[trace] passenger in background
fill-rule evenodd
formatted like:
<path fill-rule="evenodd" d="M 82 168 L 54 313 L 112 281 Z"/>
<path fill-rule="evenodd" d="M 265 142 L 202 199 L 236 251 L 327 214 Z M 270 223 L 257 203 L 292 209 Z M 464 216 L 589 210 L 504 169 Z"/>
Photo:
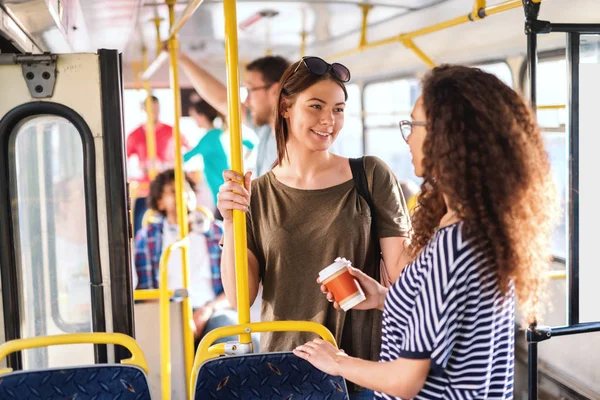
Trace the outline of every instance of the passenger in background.
<path fill-rule="evenodd" d="M 206 101 L 202 100 L 201 101 L 193 103 L 189 110 L 189 113 L 196 123 L 198 127 L 206 131 L 196 146 L 183 156 L 184 162 L 188 162 L 194 157 L 198 155 L 202 156 L 205 176 L 213 197 L 215 206 L 217 203 L 217 195 L 220 187 L 224 182 L 223 171 L 230 168 L 227 155 L 221 141 L 223 130 L 215 127 L 215 120 L 220 116 L 222 121 L 224 118 L 212 107 Z M 255 145 L 246 139 L 242 144 L 251 150 Z M 221 220 L 220 213 L 215 217 Z"/>
<path fill-rule="evenodd" d="M 174 153 L 168 150 L 173 148 L 171 141 L 173 140 L 173 130 L 171 126 L 160 122 L 160 105 L 157 97 L 152 96 L 153 120 L 155 131 L 155 136 L 157 164 L 154 165 L 155 169 L 160 172 L 167 168 L 173 168 Z M 151 168 L 150 161 L 147 155 L 146 124 L 144 123 L 137 128 L 128 135 L 126 146 L 128 159 L 134 156 L 137 156 L 142 173 L 141 181 L 149 181 L 148 173 Z M 188 145 L 183 135 L 181 139 L 183 147 L 187 149 Z M 143 102 L 141 107 L 146 110 Z"/>
<path fill-rule="evenodd" d="M 189 261 L 190 284 L 188 290 L 190 301 L 194 310 L 193 316 L 196 329 L 194 337 L 198 342 L 207 332 L 218 327 L 233 325 L 237 323 L 237 315 L 228 302 L 223 291 L 220 268 L 221 254 L 220 242 L 222 234 L 222 226 L 219 221 L 203 219 L 202 215 L 190 212 Z M 175 172 L 171 169 L 161 173 L 151 182 L 148 203 L 149 208 L 159 213 L 161 217 L 139 230 L 135 240 L 135 270 L 138 282 L 137 289 L 159 289 L 159 264 L 162 253 L 168 246 L 179 239 L 175 194 Z M 180 252 L 175 252 L 170 256 L 168 272 L 168 289 L 181 289 L 183 282 Z M 195 197 L 191 180 L 186 177 L 187 181 L 185 195 L 188 210 L 195 210 Z M 225 338 L 219 341 L 233 340 L 233 338 Z"/>
<path fill-rule="evenodd" d="M 424 78 L 422 95 L 416 102 L 410 121 L 401 121 L 402 135 L 409 145 L 416 175 L 424 178 L 413 221 L 414 231 L 409 250 L 417 259 L 405 268 L 399 280 L 388 290 L 358 270 L 353 270 L 368 298 L 356 308 L 383 310 L 382 352 L 379 363 L 351 357 L 319 339 L 309 342 L 295 350 L 295 354 L 328 373 L 342 376 L 377 391 L 377 398 L 456 399 L 513 399 L 515 295 L 525 322 L 539 321 L 550 257 L 550 235 L 557 215 L 558 205 L 543 140 L 534 115 L 518 94 L 493 75 L 474 68 L 458 66 L 440 66 Z"/>
<path fill-rule="evenodd" d="M 152 115 L 155 132 L 156 160 L 149 160 L 147 153 L 147 143 L 146 124 L 142 124 L 128 135 L 126 143 L 127 157 L 129 161 L 132 157 L 137 157 L 142 176 L 131 180 L 142 182 L 142 189 L 138 190 L 138 194 L 134 204 L 134 232 L 137 233 L 141 227 L 141 221 L 144 214 L 147 209 L 145 197 L 147 194 L 147 186 L 150 180 L 149 173 L 153 170 L 160 172 L 167 168 L 173 168 L 174 155 L 173 130 L 171 126 L 160 122 L 160 105 L 157 97 L 152 96 Z M 187 142 L 183 136 L 181 136 L 182 145 L 184 149 L 188 148 Z M 141 106 L 144 111 L 146 110 L 144 101 Z"/>
<path fill-rule="evenodd" d="M 250 183 L 250 173 L 243 177 L 232 171 L 226 171 L 224 184 L 218 196 L 218 206 L 224 218 L 224 249 L 222 268 L 224 288 L 233 305 L 236 299 L 232 210 L 247 211 L 247 226 L 250 303 L 257 297 L 259 282 L 263 283 L 262 321 L 297 320 L 313 321 L 325 325 L 349 354 L 372 360 L 378 360 L 381 334 L 381 313 L 377 311 L 336 311 L 319 292 L 313 277 L 339 256 L 346 257 L 370 276 L 379 276 L 380 268 L 375 241 L 371 236 L 371 216 L 368 204 L 357 192 L 348 159 L 328 152 L 344 124 L 344 111 L 347 94 L 344 83 L 350 80 L 350 72 L 341 64 L 329 64 L 318 57 L 305 57 L 288 68 L 281 79 L 276 99 L 275 129 L 277 140 L 278 158 L 274 169 Z M 400 187 L 390 168 L 376 157 L 365 157 L 364 165 L 375 205 L 379 241 L 390 277 L 396 279 L 409 260 L 404 250 L 408 240 L 410 225 L 408 215 Z M 261 334 L 261 349 L 268 352 L 289 351 L 313 338 L 314 334 L 303 332 L 269 332 Z M 350 399 L 372 398 L 374 393 L 350 384 Z"/>
<path fill-rule="evenodd" d="M 271 169 L 277 158 L 277 146 L 275 136 L 273 132 L 274 116 L 277 103 L 277 95 L 279 88 L 278 82 L 289 64 L 284 58 L 277 56 L 268 56 L 255 60 L 247 65 L 244 83 L 248 93 L 245 103 L 241 105 L 242 109 L 242 122 L 253 129 L 258 137 L 256 160 L 256 170 L 259 177 Z M 198 65 L 185 54 L 180 53 L 180 65 L 202 98 L 223 115 L 228 115 L 227 89 L 222 83 Z"/>

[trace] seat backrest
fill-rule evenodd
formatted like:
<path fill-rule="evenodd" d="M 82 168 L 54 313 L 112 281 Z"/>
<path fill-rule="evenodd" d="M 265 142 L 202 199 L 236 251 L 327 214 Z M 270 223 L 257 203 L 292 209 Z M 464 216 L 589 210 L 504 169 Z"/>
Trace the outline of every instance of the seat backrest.
<path fill-rule="evenodd" d="M 145 373 L 141 368 L 131 365 L 112 365 L 108 364 L 47 369 L 41 370 L 19 371 L 0 376 L 0 399 L 12 400 L 45 399 L 72 399 L 83 400 L 117 398 L 121 400 L 151 400 L 148 381 Z"/>
<path fill-rule="evenodd" d="M 207 360 L 201 367 L 198 373 L 194 390 L 194 400 L 232 398 L 248 400 L 276 398 L 280 399 L 303 398 L 310 395 L 315 399 L 344 400 L 348 399 L 347 388 L 343 378 L 329 375 L 315 368 L 311 364 L 290 352 L 262 353 L 237 356 L 228 356 Z"/>

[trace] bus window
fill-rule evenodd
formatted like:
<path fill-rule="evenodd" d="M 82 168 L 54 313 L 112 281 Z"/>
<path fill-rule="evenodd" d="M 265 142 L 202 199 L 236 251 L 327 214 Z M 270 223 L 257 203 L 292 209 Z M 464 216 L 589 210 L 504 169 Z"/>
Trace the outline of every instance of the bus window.
<path fill-rule="evenodd" d="M 568 168 L 566 122 L 566 110 L 564 106 L 568 101 L 566 60 L 562 58 L 553 58 L 549 59 L 541 59 L 538 65 L 537 74 L 537 99 L 538 109 L 537 114 L 539 126 L 542 130 L 545 147 L 548 152 L 554 181 L 558 192 L 560 203 L 560 219 L 552 237 L 552 252 L 554 256 L 563 259 L 567 258 L 567 214 Z M 565 77 L 560 80 L 556 77 Z"/>
<path fill-rule="evenodd" d="M 420 93 L 420 84 L 418 79 L 412 78 L 373 83 L 365 86 L 364 93 L 366 154 L 375 155 L 385 161 L 391 168 L 400 182 L 407 181 L 420 185 L 421 179 L 414 175 L 409 148 L 402 138 L 399 128 L 399 121 L 409 119 L 413 106 Z"/>
<path fill-rule="evenodd" d="M 336 139 L 331 149 L 332 152 L 347 157 L 358 157 L 362 156 L 363 152 L 362 134 L 363 130 L 361 114 L 361 93 L 359 85 L 355 84 L 347 84 L 348 99 L 344 111 L 345 118 L 344 123 L 344 127 Z"/>
<path fill-rule="evenodd" d="M 82 140 L 75 127 L 63 117 L 43 115 L 31 118 L 17 126 L 10 138 L 9 154 L 11 171 L 10 190 L 15 237 L 17 266 L 21 279 L 20 298 L 23 303 L 21 316 L 22 336 L 29 337 L 66 333 L 91 332 L 91 299 L 84 184 Z M 77 348 L 63 349 L 56 347 L 28 351 L 24 361 L 27 367 L 53 366 L 80 363 L 86 359 L 93 361 L 92 346 L 86 346 L 87 352 Z"/>
<path fill-rule="evenodd" d="M 600 273 L 597 267 L 598 254 L 597 249 L 597 241 L 593 233 L 597 228 L 600 217 L 600 210 L 598 206 L 600 199 L 597 189 L 597 172 L 600 167 L 598 160 L 598 139 L 600 120 L 598 109 L 598 95 L 600 88 L 600 36 L 594 35 L 582 35 L 580 39 L 579 92 L 579 196 L 579 257 L 580 309 L 580 322 L 600 321 L 600 311 L 597 306 L 599 297 L 597 287 L 600 277 Z"/>
<path fill-rule="evenodd" d="M 474 67 L 479 68 L 484 71 L 492 74 L 496 76 L 501 80 L 507 85 L 513 89 L 514 84 L 513 79 L 512 72 L 509 66 L 506 62 L 497 62 L 495 63 L 489 63 L 477 65 L 474 65 Z"/>

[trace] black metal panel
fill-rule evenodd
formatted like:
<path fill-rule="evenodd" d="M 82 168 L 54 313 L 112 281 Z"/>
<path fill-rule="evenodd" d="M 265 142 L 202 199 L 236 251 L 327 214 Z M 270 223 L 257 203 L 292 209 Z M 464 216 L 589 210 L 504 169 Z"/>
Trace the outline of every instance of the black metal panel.
<path fill-rule="evenodd" d="M 600 33 L 600 24 L 571 24 L 567 23 L 565 24 L 561 24 L 551 23 L 550 28 L 551 32 L 555 32 L 585 34 L 596 34 Z"/>
<path fill-rule="evenodd" d="M 126 184 L 126 178 L 124 146 L 125 142 L 122 119 L 122 86 L 120 57 L 117 50 L 107 50 L 103 49 L 98 51 L 99 57 L 101 81 L 104 158 L 107 207 L 108 221 L 108 235 L 111 278 L 111 293 L 114 331 L 134 337 L 133 298 L 130 261 L 129 220 Z M 115 358 L 117 362 L 129 356 L 129 352 L 121 347 L 115 347 Z"/>
<path fill-rule="evenodd" d="M 3 161 L 0 170 L 0 248 L 7 251 L 0 251 L 0 264 L 2 279 L 5 325 L 6 340 L 17 339 L 21 337 L 20 326 L 20 312 L 18 299 L 19 295 L 18 275 L 14 242 L 14 229 L 10 213 L 11 207 L 9 191 L 9 140 L 12 132 L 18 124 L 27 118 L 38 115 L 54 115 L 62 117 L 71 122 L 77 130 L 81 137 L 84 156 L 84 164 L 88 252 L 91 286 L 92 322 L 94 331 L 105 332 L 105 315 L 100 258 L 97 213 L 95 170 L 95 154 L 93 137 L 90 128 L 82 117 L 72 109 L 61 104 L 49 102 L 30 102 L 17 107 L 7 113 L 0 122 L 0 157 Z M 95 348 L 97 362 L 106 362 L 106 348 L 103 344 Z M 22 367 L 20 354 L 9 355 L 9 363 L 11 367 L 17 369 Z"/>
<path fill-rule="evenodd" d="M 530 342 L 528 345 L 528 400 L 537 400 L 538 384 L 538 344 Z"/>
<path fill-rule="evenodd" d="M 11 216 L 11 203 L 9 191 L 9 169 L 8 144 L 11 131 L 4 127 L 4 118 L 0 123 L 0 245 L 0 274 L 2 282 L 2 293 L 5 337 L 6 341 L 17 339 L 21 337 L 20 321 L 19 288 L 14 249 L 13 222 Z M 22 361 L 21 352 L 10 354 L 7 358 L 8 367 L 18 370 L 22 368 Z"/>
<path fill-rule="evenodd" d="M 538 61 L 537 56 L 537 35 L 534 31 L 527 32 L 527 67 L 530 86 L 530 105 L 534 111 L 537 109 L 537 65 Z"/>
<path fill-rule="evenodd" d="M 567 268 L 568 272 L 568 290 L 567 319 L 569 326 L 579 323 L 579 196 L 579 76 L 580 34 L 571 32 L 567 36 L 567 65 L 569 78 L 568 83 L 569 100 L 568 98 L 569 130 L 568 148 L 569 152 L 569 208 L 568 217 L 569 247 Z"/>
<path fill-rule="evenodd" d="M 584 323 L 571 326 L 560 327 L 556 327 L 551 329 L 551 333 L 552 337 L 556 337 L 577 334 L 587 333 L 600 332 L 600 322 L 594 322 L 592 323 Z"/>

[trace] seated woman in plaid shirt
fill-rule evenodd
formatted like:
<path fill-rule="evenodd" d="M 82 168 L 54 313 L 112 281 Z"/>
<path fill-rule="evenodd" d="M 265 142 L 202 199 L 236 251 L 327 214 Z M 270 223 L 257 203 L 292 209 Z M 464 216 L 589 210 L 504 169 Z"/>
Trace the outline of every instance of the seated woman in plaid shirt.
<path fill-rule="evenodd" d="M 195 335 L 196 345 L 207 332 L 218 327 L 237 324 L 237 315 L 225 297 L 222 286 L 220 269 L 221 249 L 219 245 L 223 232 L 221 221 L 200 221 L 195 212 L 190 225 L 189 241 L 189 260 L 190 282 L 188 293 L 194 311 Z M 160 218 L 144 227 L 137 233 L 135 240 L 135 272 L 138 280 L 137 289 L 159 289 L 159 263 L 162 252 L 171 244 L 179 239 L 179 228 L 177 222 L 175 192 L 175 177 L 173 168 L 160 173 L 151 183 L 147 206 L 160 214 Z M 174 252 L 170 258 L 168 270 L 168 289 L 181 289 L 183 282 L 180 252 Z M 195 197 L 192 183 L 186 175 L 187 183 L 184 194 L 185 202 L 190 209 L 195 208 Z M 235 340 L 235 338 L 224 338 L 218 341 Z"/>

